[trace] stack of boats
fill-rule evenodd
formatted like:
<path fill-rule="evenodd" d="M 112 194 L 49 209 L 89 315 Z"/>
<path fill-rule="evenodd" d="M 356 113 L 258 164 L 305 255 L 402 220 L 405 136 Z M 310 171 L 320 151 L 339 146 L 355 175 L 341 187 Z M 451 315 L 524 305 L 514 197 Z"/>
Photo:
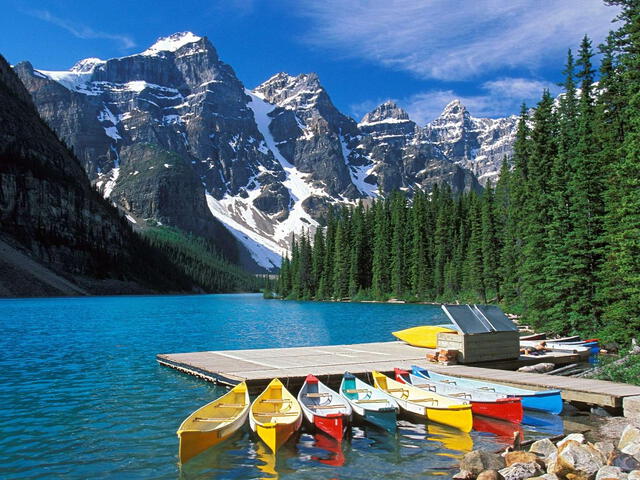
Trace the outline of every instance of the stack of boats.
<path fill-rule="evenodd" d="M 279 379 L 273 379 L 262 393 L 251 403 L 246 382 L 238 384 L 223 396 L 195 411 L 181 425 L 177 433 L 180 440 L 179 456 L 182 463 L 223 441 L 242 428 L 248 418 L 251 429 L 274 454 L 305 423 L 309 427 L 340 442 L 347 434 L 352 420 L 368 423 L 393 433 L 396 429 L 398 414 L 449 426 L 466 433 L 472 429 L 474 416 L 489 417 L 519 424 L 523 417 L 523 408 L 557 414 L 563 409 L 559 390 L 535 391 L 510 387 L 494 383 L 448 376 L 415 366 L 410 371 L 395 368 L 394 379 L 376 371 L 371 372 L 369 383 L 348 372 L 343 375 L 338 391 L 333 390 L 312 375 L 308 375 L 296 398 Z"/>

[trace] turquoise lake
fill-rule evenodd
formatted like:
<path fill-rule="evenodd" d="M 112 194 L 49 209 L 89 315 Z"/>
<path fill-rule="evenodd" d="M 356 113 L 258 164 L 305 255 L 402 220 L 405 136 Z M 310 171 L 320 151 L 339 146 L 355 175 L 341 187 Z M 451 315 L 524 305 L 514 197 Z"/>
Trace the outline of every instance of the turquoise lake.
<path fill-rule="evenodd" d="M 423 305 L 364 304 L 264 301 L 260 295 L 231 295 L 98 297 L 0 300 L 0 450 L 3 454 L 0 478 L 13 479 L 71 478 L 162 479 L 241 479 L 264 478 L 318 479 L 331 478 L 350 479 L 451 477 L 456 458 L 473 446 L 497 449 L 509 441 L 515 426 L 488 421 L 480 422 L 469 436 L 437 425 L 402 421 L 396 437 L 372 428 L 353 426 L 351 439 L 340 446 L 317 434 L 304 432 L 288 443 L 274 458 L 247 430 L 179 468 L 176 429 L 188 414 L 227 390 L 156 364 L 155 354 L 208 350 L 340 344 L 393 340 L 390 331 L 422 324 L 438 324 L 447 321 L 438 307 Z M 533 416 L 524 427 L 525 439 L 562 432 L 561 417 Z"/>

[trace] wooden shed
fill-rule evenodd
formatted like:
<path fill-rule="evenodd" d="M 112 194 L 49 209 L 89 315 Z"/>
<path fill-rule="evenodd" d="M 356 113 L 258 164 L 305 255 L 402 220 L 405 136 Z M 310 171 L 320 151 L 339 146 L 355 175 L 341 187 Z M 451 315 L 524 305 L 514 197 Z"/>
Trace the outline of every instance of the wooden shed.
<path fill-rule="evenodd" d="M 438 349 L 458 350 L 458 363 L 472 363 L 496 360 L 517 359 L 519 355 L 519 334 L 517 326 L 505 315 L 499 307 L 488 305 L 442 305 L 442 309 L 456 329 L 458 333 L 437 333 L 437 345 Z"/>

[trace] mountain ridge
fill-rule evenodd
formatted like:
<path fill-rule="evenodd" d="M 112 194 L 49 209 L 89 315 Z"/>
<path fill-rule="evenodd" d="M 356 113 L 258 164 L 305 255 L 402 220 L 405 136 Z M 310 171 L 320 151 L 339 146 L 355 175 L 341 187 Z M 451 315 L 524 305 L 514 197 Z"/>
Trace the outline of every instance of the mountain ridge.
<path fill-rule="evenodd" d="M 288 248 L 290 234 L 319 227 L 331 204 L 352 203 L 398 190 L 430 189 L 437 183 L 448 182 L 454 191 L 481 190 L 481 183 L 496 177 L 503 156 L 510 154 L 517 119 L 476 119 L 458 102 L 431 123 L 420 127 L 392 101 L 385 102 L 357 122 L 337 109 L 316 73 L 295 75 L 279 72 L 252 90 L 247 90 L 230 66 L 221 61 L 216 50 L 207 38 L 183 32 L 161 38 L 142 53 L 106 60 L 91 58 L 78 61 L 68 72 L 41 71 L 24 62 L 14 68 L 30 91 L 42 116 L 77 153 L 94 185 L 138 224 L 168 224 L 220 242 L 223 249 L 236 250 L 229 257 L 237 261 L 249 251 L 254 263 L 271 271 L 279 266 L 279 255 Z M 233 237 L 224 234 L 219 223 L 224 224 Z"/>

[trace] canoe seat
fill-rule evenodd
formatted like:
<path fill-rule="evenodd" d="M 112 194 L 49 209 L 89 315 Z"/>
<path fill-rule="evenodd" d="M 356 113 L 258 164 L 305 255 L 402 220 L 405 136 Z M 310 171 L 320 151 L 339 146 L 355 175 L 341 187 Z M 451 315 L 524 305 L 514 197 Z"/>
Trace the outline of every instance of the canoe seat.
<path fill-rule="evenodd" d="M 404 388 L 388 388 L 390 389 L 386 389 L 386 391 L 391 392 L 404 392 L 408 390 Z"/>
<path fill-rule="evenodd" d="M 312 405 L 304 405 L 307 406 L 308 408 L 321 409 L 337 409 L 344 408 L 344 405 L 316 405 L 310 404 Z"/>
<path fill-rule="evenodd" d="M 311 398 L 318 398 L 325 397 L 329 397 L 332 395 L 328 393 L 307 393 L 303 395 L 303 396 Z"/>
<path fill-rule="evenodd" d="M 386 403 L 389 401 L 385 399 L 364 399 L 362 400 L 357 400 L 354 402 L 358 404 L 365 403 Z"/>
<path fill-rule="evenodd" d="M 343 391 L 346 393 L 368 393 L 371 391 L 368 389 L 347 389 Z"/>
<path fill-rule="evenodd" d="M 480 390 L 484 390 L 491 391 L 495 392 L 495 388 L 486 386 L 482 386 L 484 387 L 479 387 Z"/>
<path fill-rule="evenodd" d="M 219 407 L 239 408 L 245 407 L 246 406 L 245 404 L 229 403 L 222 403 L 217 405 Z"/>
<path fill-rule="evenodd" d="M 456 382 L 455 380 L 448 380 L 444 379 L 446 380 L 441 380 L 442 383 L 454 384 L 455 386 Z"/>
<path fill-rule="evenodd" d="M 263 399 L 262 398 L 261 403 L 287 403 L 292 401 L 289 399 Z"/>
<path fill-rule="evenodd" d="M 299 415 L 299 412 L 270 412 L 272 413 L 264 412 L 257 412 L 253 414 L 254 416 L 271 417 L 291 416 L 295 416 Z"/>
<path fill-rule="evenodd" d="M 414 386 L 422 388 L 428 388 L 430 392 L 431 391 L 435 392 L 437 389 L 438 388 L 434 385 L 428 384 L 413 384 Z"/>
<path fill-rule="evenodd" d="M 473 395 L 464 392 L 460 392 L 460 393 L 449 394 L 449 396 L 454 397 L 458 397 L 471 398 L 472 396 Z"/>
<path fill-rule="evenodd" d="M 193 420 L 197 421 L 206 422 L 217 422 L 232 421 L 236 419 L 238 417 L 222 417 L 218 418 L 212 417 L 197 417 Z"/>
<path fill-rule="evenodd" d="M 411 399 L 408 401 L 413 402 L 428 402 L 438 404 L 438 400 L 437 399 L 429 398 L 424 398 L 422 399 Z"/>

